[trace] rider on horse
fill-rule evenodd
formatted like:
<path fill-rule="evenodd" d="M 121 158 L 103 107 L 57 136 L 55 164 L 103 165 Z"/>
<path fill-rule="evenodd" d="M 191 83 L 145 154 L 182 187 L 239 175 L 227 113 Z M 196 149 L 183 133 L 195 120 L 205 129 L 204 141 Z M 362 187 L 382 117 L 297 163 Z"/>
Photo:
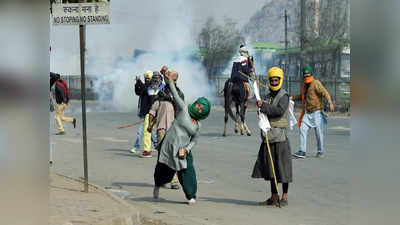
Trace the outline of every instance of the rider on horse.
<path fill-rule="evenodd" d="M 243 83 L 246 94 L 246 99 L 245 106 L 247 109 L 249 98 L 250 100 L 250 92 L 249 81 L 248 77 L 251 77 L 253 72 L 253 57 L 250 56 L 247 47 L 243 45 L 240 45 L 240 51 L 239 49 L 240 56 L 235 59 L 233 63 L 231 75 L 231 80 L 233 83 L 237 83 L 241 82 Z"/>

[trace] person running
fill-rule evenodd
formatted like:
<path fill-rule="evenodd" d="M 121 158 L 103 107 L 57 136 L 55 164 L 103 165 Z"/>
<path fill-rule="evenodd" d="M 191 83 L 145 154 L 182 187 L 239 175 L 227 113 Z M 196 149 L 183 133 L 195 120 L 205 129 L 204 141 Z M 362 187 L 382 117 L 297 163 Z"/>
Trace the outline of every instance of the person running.
<path fill-rule="evenodd" d="M 60 77 L 60 74 L 54 74 L 55 84 L 55 97 L 57 105 L 56 104 L 56 109 L 55 118 L 58 128 L 59 132 L 55 134 L 58 135 L 64 135 L 65 131 L 63 125 L 63 121 L 72 123 L 74 128 L 76 128 L 76 119 L 71 117 L 68 117 L 64 116 L 67 107 L 70 100 L 70 94 L 68 86 L 65 80 Z"/>

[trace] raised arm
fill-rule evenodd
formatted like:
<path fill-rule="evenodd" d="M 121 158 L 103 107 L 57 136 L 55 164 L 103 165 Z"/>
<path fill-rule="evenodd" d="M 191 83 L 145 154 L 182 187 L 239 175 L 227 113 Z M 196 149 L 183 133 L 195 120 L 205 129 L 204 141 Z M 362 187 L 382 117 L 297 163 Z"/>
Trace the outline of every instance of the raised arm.
<path fill-rule="evenodd" d="M 177 109 L 180 110 L 184 109 L 185 108 L 185 104 L 183 100 L 179 95 L 175 86 L 174 82 L 170 79 L 169 74 L 171 72 L 167 72 L 165 75 L 165 79 L 168 84 L 174 99 L 173 99 L 176 104 Z"/>
<path fill-rule="evenodd" d="M 145 85 L 140 79 L 136 79 L 135 88 L 135 94 L 139 96 L 141 96 L 145 94 L 147 90 L 146 89 Z"/>

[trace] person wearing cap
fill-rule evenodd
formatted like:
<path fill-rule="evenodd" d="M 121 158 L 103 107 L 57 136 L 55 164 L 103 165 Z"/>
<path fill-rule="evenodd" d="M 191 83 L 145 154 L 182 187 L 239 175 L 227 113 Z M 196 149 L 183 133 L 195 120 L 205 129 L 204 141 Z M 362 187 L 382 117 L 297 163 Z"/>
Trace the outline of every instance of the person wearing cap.
<path fill-rule="evenodd" d="M 135 92 L 138 97 L 139 95 L 138 110 L 138 115 L 140 119 L 145 121 L 140 126 L 137 135 L 137 139 L 134 146 L 130 151 L 134 154 L 139 147 L 143 140 L 144 150 L 140 156 L 143 158 L 148 158 L 152 157 L 151 152 L 151 137 L 155 143 L 156 138 L 155 134 L 147 132 L 148 120 L 149 116 L 148 115 L 149 111 L 154 100 L 154 96 L 149 95 L 149 88 L 151 85 L 151 80 L 153 75 L 153 71 L 146 71 L 144 74 L 145 83 L 142 82 L 139 76 L 136 77 Z"/>
<path fill-rule="evenodd" d="M 261 112 L 267 115 L 270 123 L 271 127 L 267 134 L 261 131 L 262 142 L 259 150 L 258 157 L 254 166 L 252 174 L 252 178 L 262 178 L 270 181 L 271 193 L 271 197 L 265 201 L 258 204 L 263 205 L 278 206 L 279 195 L 275 183 L 267 145 L 269 143 L 276 176 L 278 183 L 282 183 L 283 194 L 281 201 L 281 206 L 285 206 L 288 204 L 287 195 L 290 181 L 292 183 L 292 164 L 290 144 L 287 135 L 287 130 L 288 124 L 287 117 L 289 102 L 289 95 L 282 87 L 284 77 L 282 69 L 273 66 L 268 72 L 268 82 L 269 92 L 263 101 L 257 101 L 257 105 Z M 266 143 L 266 136 L 268 139 L 268 143 Z"/>
<path fill-rule="evenodd" d="M 251 77 L 253 71 L 252 67 L 253 59 L 249 54 L 249 52 L 246 46 L 242 45 L 241 45 L 239 50 L 240 56 L 235 59 L 234 60 L 231 73 L 231 81 L 234 83 L 243 83 L 246 94 L 246 98 L 245 107 L 247 107 L 250 96 L 249 77 Z"/>
<path fill-rule="evenodd" d="M 300 129 L 300 147 L 299 151 L 293 154 L 296 158 L 305 158 L 306 156 L 307 133 L 310 128 L 316 128 L 316 133 L 315 131 L 317 142 L 317 152 L 316 157 L 320 158 L 324 156 L 323 145 L 323 125 L 326 120 L 325 116 L 322 111 L 324 108 L 323 97 L 327 100 L 331 112 L 335 111 L 334 110 L 334 106 L 332 102 L 331 98 L 328 92 L 319 80 L 314 79 L 312 75 L 312 68 L 307 65 L 302 69 L 304 82 L 302 86 L 301 93 L 300 95 L 294 96 L 291 98 L 295 101 L 298 100 L 302 100 L 302 111 L 298 122 Z"/>
<path fill-rule="evenodd" d="M 197 182 L 196 175 L 193 163 L 193 157 L 192 152 L 197 142 L 199 135 L 200 125 L 199 121 L 207 118 L 211 109 L 211 104 L 206 98 L 202 97 L 197 99 L 193 104 L 185 105 L 184 101 L 180 97 L 171 78 L 178 72 L 175 71 L 170 71 L 165 74 L 165 79 L 171 90 L 177 109 L 177 114 L 173 123 L 166 133 L 165 136 L 160 145 L 156 146 L 159 153 L 154 175 L 155 185 L 153 191 L 153 196 L 156 200 L 159 196 L 160 187 L 170 182 L 177 170 L 179 181 L 190 206 L 196 204 Z"/>

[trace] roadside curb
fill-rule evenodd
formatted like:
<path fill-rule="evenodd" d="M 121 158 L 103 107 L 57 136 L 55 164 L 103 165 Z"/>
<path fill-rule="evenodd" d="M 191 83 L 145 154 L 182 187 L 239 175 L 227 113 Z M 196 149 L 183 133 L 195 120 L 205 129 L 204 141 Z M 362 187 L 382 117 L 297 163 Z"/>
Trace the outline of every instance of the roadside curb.
<path fill-rule="evenodd" d="M 108 197 L 122 205 L 127 208 L 129 212 L 113 218 L 104 221 L 100 223 L 90 225 L 172 225 L 161 221 L 153 219 L 148 216 L 141 213 L 138 209 L 133 206 L 109 191 L 95 184 L 89 183 L 89 187 L 97 190 L 103 193 Z M 84 184 L 84 180 L 71 177 L 57 173 L 52 173 L 56 176 Z M 70 222 L 66 222 L 61 225 L 76 225 Z"/>

